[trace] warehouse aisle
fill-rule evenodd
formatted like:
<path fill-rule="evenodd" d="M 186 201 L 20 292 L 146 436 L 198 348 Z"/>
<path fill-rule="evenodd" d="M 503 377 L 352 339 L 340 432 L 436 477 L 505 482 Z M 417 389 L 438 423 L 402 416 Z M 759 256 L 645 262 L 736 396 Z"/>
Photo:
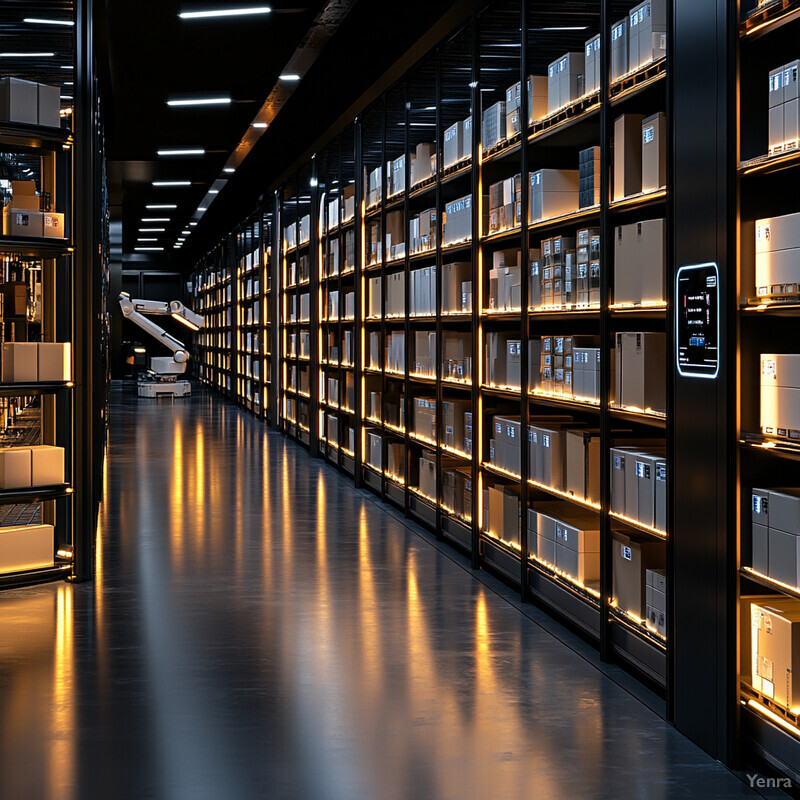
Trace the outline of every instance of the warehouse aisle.
<path fill-rule="evenodd" d="M 644 706 L 509 603 L 453 559 L 352 488 L 350 482 L 235 407 L 200 391 L 190 402 L 144 401 L 116 389 L 96 583 L 77 586 L 59 584 L 0 594 L 0 798 L 125 798 L 347 800 L 578 798 L 727 798 L 756 796 L 744 783 L 696 749 Z"/>

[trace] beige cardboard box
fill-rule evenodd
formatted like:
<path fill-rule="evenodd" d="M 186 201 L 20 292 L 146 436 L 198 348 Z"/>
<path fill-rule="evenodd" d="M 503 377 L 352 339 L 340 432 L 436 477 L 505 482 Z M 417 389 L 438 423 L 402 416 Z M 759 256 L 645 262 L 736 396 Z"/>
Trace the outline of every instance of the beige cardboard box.
<path fill-rule="evenodd" d="M 658 113 L 643 119 L 641 132 L 642 148 L 642 192 L 648 192 L 655 191 L 666 185 L 666 147 L 667 135 L 666 118 L 663 112 Z"/>
<path fill-rule="evenodd" d="M 64 215 L 60 213 L 49 213 L 43 213 L 43 235 L 47 238 L 66 238 L 64 226 Z"/>
<path fill-rule="evenodd" d="M 31 457 L 31 486 L 54 486 L 65 483 L 65 448 L 47 445 L 40 445 L 30 447 Z"/>
<path fill-rule="evenodd" d="M 17 343 L 4 343 L 2 352 L 3 356 L 2 365 L 2 383 L 30 383 L 38 381 L 38 356 L 36 343 Z"/>
<path fill-rule="evenodd" d="M 0 489 L 4 490 L 30 488 L 32 484 L 31 479 L 31 448 L 17 447 L 0 448 Z"/>
<path fill-rule="evenodd" d="M 8 527 L 0 527 L 0 573 L 4 574 L 35 569 L 45 568 L 54 564 L 54 529 L 52 525 L 28 525 Z"/>
<path fill-rule="evenodd" d="M 0 79 L 0 120 L 33 125 L 38 124 L 38 90 L 37 83 L 16 78 L 7 77 Z"/>
<path fill-rule="evenodd" d="M 5 206 L 3 216 L 3 233 L 7 236 L 19 236 L 33 238 L 39 238 L 43 237 L 43 216 L 42 212 L 34 210 L 20 209 L 9 206 Z"/>
<path fill-rule="evenodd" d="M 38 381 L 71 381 L 71 343 L 39 343 L 37 347 L 38 363 Z"/>
<path fill-rule="evenodd" d="M 617 403 L 622 406 L 645 410 L 664 411 L 666 407 L 666 338 L 664 333 L 626 332 L 617 335 L 617 380 L 620 392 L 617 396 Z"/>
<path fill-rule="evenodd" d="M 613 200 L 620 200 L 632 195 L 639 194 L 642 190 L 642 149 L 641 140 L 644 115 L 638 114 L 623 114 L 615 120 L 613 149 L 614 157 L 613 190 Z"/>
<path fill-rule="evenodd" d="M 641 619 L 645 616 L 646 569 L 663 569 L 666 562 L 666 547 L 661 543 L 634 539 L 618 531 L 612 531 L 613 556 L 612 560 L 613 574 L 613 595 L 621 611 L 630 613 Z"/>
<path fill-rule="evenodd" d="M 754 628 L 756 677 L 760 678 L 760 692 L 793 713 L 800 713 L 800 669 L 794 667 L 800 664 L 800 602 L 793 600 L 782 602 L 752 605 L 752 618 Z"/>
<path fill-rule="evenodd" d="M 26 181 L 12 181 L 12 199 L 11 206 L 18 209 L 25 210 L 40 210 L 40 199 L 36 192 L 36 186 L 35 181 L 24 180 Z"/>

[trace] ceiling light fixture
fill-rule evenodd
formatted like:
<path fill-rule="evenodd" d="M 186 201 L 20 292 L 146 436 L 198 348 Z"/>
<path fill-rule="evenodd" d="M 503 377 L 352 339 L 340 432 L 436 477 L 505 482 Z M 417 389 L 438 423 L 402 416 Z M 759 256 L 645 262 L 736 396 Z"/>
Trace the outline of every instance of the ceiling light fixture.
<path fill-rule="evenodd" d="M 137 251 L 163 251 L 165 247 L 152 247 L 148 246 L 146 247 L 135 247 L 134 250 Z"/>
<path fill-rule="evenodd" d="M 24 23 L 35 24 L 44 24 L 68 26 L 74 26 L 74 21 L 66 20 L 60 20 L 37 18 L 24 18 Z"/>
<path fill-rule="evenodd" d="M 192 99 L 173 99 L 167 101 L 167 105 L 172 107 L 187 106 L 218 105 L 227 105 L 233 102 L 230 97 L 221 97 L 194 98 Z"/>
<path fill-rule="evenodd" d="M 214 194 L 214 195 L 219 193 L 219 190 L 215 189 L 210 189 L 209 192 L 209 194 Z"/>
<path fill-rule="evenodd" d="M 139 228 L 139 232 L 142 233 L 148 233 L 165 232 L 165 228 Z"/>
<path fill-rule="evenodd" d="M 251 124 L 253 128 L 264 129 L 268 127 L 268 123 L 264 122 L 256 122 Z"/>
<path fill-rule="evenodd" d="M 161 149 L 157 151 L 157 156 L 204 156 L 206 153 L 205 149 L 199 148 L 193 149 Z"/>
<path fill-rule="evenodd" d="M 52 52 L 0 52 L 0 58 L 16 58 L 39 57 L 54 57 L 56 53 Z"/>
<path fill-rule="evenodd" d="M 190 224 L 188 225 L 193 226 L 197 226 L 198 223 L 195 221 L 193 221 L 188 223 Z"/>
<path fill-rule="evenodd" d="M 198 207 L 198 211 L 200 212 L 204 212 L 207 211 L 207 207 Z"/>
<path fill-rule="evenodd" d="M 235 168 L 231 167 L 225 167 L 223 170 L 224 173 L 226 173 L 230 174 L 235 172 Z"/>
<path fill-rule="evenodd" d="M 187 230 L 183 230 L 181 233 L 184 235 L 191 235 L 191 231 Z"/>
<path fill-rule="evenodd" d="M 532 30 L 539 31 L 581 31 L 586 30 L 588 26 L 557 26 L 555 27 L 545 27 Z"/>
<path fill-rule="evenodd" d="M 141 218 L 141 221 L 146 223 L 161 222 L 170 222 L 172 218 L 154 218 L 151 217 L 147 218 Z"/>
<path fill-rule="evenodd" d="M 272 8 L 268 6 L 262 6 L 258 7 L 252 7 L 185 12 L 178 13 L 181 19 L 197 19 L 239 16 L 258 15 L 263 15 L 271 13 Z"/>
<path fill-rule="evenodd" d="M 137 240 L 139 242 L 155 242 L 159 240 L 155 237 L 138 237 Z"/>
<path fill-rule="evenodd" d="M 280 80 L 288 82 L 295 82 L 301 80 L 301 75 L 294 73 L 284 73 L 279 76 Z"/>
<path fill-rule="evenodd" d="M 178 205 L 172 204 L 149 204 L 145 207 L 150 210 L 169 209 L 176 209 Z"/>
<path fill-rule="evenodd" d="M 191 185 L 191 181 L 153 181 L 151 186 L 158 187 L 168 187 L 183 186 L 183 187 Z"/>

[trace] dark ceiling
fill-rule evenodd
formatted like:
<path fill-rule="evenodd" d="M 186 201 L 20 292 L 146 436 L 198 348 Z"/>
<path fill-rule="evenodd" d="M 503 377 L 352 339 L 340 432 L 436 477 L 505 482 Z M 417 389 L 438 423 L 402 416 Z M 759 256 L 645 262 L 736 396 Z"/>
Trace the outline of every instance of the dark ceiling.
<path fill-rule="evenodd" d="M 165 0 L 145 5 L 124 0 L 108 0 L 98 10 L 97 26 L 101 50 L 101 75 L 113 219 L 122 220 L 124 259 L 154 268 L 190 270 L 202 255 L 257 206 L 258 199 L 291 164 L 452 6 L 451 16 L 475 4 L 461 0 L 408 0 L 402 4 L 371 0 L 317 0 L 303 3 L 284 0 L 269 3 L 273 13 L 256 16 L 186 20 L 179 19 L 179 12 L 256 5 L 250 0 L 234 3 L 205 0 Z M 167 106 L 167 99 L 194 96 L 231 96 L 231 105 L 200 108 Z M 242 160 L 236 149 L 245 136 L 258 141 L 237 171 L 227 175 L 222 169 Z M 157 157 L 161 148 L 203 148 L 205 156 Z M 189 187 L 154 187 L 151 182 L 163 180 L 192 181 Z M 260 113 L 271 119 L 267 130 L 255 130 L 249 126 Z M 278 78 L 288 68 L 303 75 L 298 83 L 285 83 Z M 176 209 L 146 209 L 147 204 L 176 205 Z M 142 218 L 169 218 L 168 222 L 143 223 Z M 165 247 L 163 251 L 136 251 L 136 247 Z M 180 236 L 188 239 L 182 249 L 173 249 Z"/>

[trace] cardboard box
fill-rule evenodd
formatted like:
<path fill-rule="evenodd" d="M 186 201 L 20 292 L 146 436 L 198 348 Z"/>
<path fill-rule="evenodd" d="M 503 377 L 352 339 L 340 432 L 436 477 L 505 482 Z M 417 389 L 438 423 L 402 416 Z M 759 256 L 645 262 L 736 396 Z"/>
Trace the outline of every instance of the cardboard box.
<path fill-rule="evenodd" d="M 584 90 L 585 94 L 590 95 L 600 90 L 600 57 L 601 39 L 599 33 L 585 43 L 585 71 Z"/>
<path fill-rule="evenodd" d="M 472 239 L 472 195 L 467 195 L 446 204 L 443 220 L 443 244 L 447 245 Z"/>
<path fill-rule="evenodd" d="M 629 613 L 640 619 L 645 617 L 645 600 L 646 570 L 664 569 L 666 561 L 666 550 L 662 543 L 639 540 L 617 531 L 612 531 L 612 543 L 613 595 L 620 611 Z"/>
<path fill-rule="evenodd" d="M 497 102 L 484 111 L 483 116 L 482 139 L 482 143 L 484 151 L 491 149 L 506 139 L 506 108 L 505 101 L 503 100 Z"/>
<path fill-rule="evenodd" d="M 71 380 L 71 343 L 37 343 L 38 380 L 44 382 L 54 381 L 59 382 Z"/>
<path fill-rule="evenodd" d="M 367 433 L 368 445 L 368 463 L 373 467 L 380 471 L 382 470 L 382 437 L 378 434 L 370 432 Z"/>
<path fill-rule="evenodd" d="M 38 96 L 38 85 L 33 82 L 10 77 L 0 78 L 0 120 L 24 124 L 34 125 L 38 124 L 39 101 Z"/>
<path fill-rule="evenodd" d="M 0 449 L 0 489 L 7 490 L 31 488 L 32 484 L 31 461 L 31 447 L 8 447 Z"/>
<path fill-rule="evenodd" d="M 800 602 L 787 598 L 777 598 L 766 603 L 753 604 L 751 608 L 754 646 L 754 688 L 780 706 L 794 713 L 800 713 L 800 668 L 795 669 L 795 664 L 800 663 Z"/>
<path fill-rule="evenodd" d="M 544 118 L 548 113 L 548 77 L 531 75 L 527 80 L 528 104 L 529 124 Z"/>
<path fill-rule="evenodd" d="M 755 274 L 756 294 L 761 297 L 795 296 L 800 293 L 800 213 L 756 220 L 756 234 L 755 249 L 756 253 Z"/>
<path fill-rule="evenodd" d="M 529 222 L 535 222 L 545 219 L 549 219 L 568 214 L 578 210 L 579 206 L 579 170 L 542 169 L 535 172 L 531 172 L 529 178 L 530 202 Z"/>
<path fill-rule="evenodd" d="M 61 447 L 46 445 L 30 446 L 31 456 L 31 486 L 55 486 L 65 483 L 65 450 Z"/>
<path fill-rule="evenodd" d="M 628 23 L 628 18 L 627 16 L 612 25 L 611 40 L 611 80 L 615 81 L 621 78 L 628 72 L 629 66 Z"/>
<path fill-rule="evenodd" d="M 619 304 L 639 305 L 643 303 L 662 302 L 665 298 L 665 270 L 666 252 L 665 219 L 655 219 L 616 227 L 615 236 L 614 277 L 614 303 Z"/>
<path fill-rule="evenodd" d="M 633 195 L 639 194 L 642 190 L 642 124 L 645 118 L 640 114 L 624 114 L 616 118 L 614 125 L 613 160 L 613 199 L 617 201 Z"/>
<path fill-rule="evenodd" d="M 653 333 L 625 332 L 617 334 L 616 363 L 616 379 L 618 390 L 615 396 L 616 405 L 623 407 L 630 407 L 645 410 L 666 411 L 666 334 Z"/>
<path fill-rule="evenodd" d="M 565 432 L 565 455 L 566 479 L 565 490 L 579 499 L 596 503 L 600 503 L 600 437 L 599 430 L 570 429 Z"/>
<path fill-rule="evenodd" d="M 2 377 L 2 383 L 32 383 L 38 381 L 38 355 L 36 343 L 17 342 L 3 344 Z"/>
<path fill-rule="evenodd" d="M 32 238 L 41 238 L 44 234 L 44 214 L 39 211 L 15 208 L 11 206 L 6 206 L 3 211 L 3 234 L 7 236 L 18 236 Z"/>
<path fill-rule="evenodd" d="M 37 98 L 38 124 L 41 126 L 59 128 L 61 124 L 60 112 L 61 108 L 60 97 L 60 87 L 42 84 L 38 84 L 37 89 Z"/>
<path fill-rule="evenodd" d="M 442 265 L 442 311 L 446 313 L 460 312 L 470 310 L 464 307 L 463 283 L 471 283 L 472 271 L 472 264 L 468 262 L 452 262 Z"/>
<path fill-rule="evenodd" d="M 666 166 L 666 151 L 667 133 L 666 118 L 662 111 L 645 118 L 642 122 L 641 136 L 642 146 L 642 184 L 641 191 L 646 192 L 657 191 L 667 184 Z"/>
<path fill-rule="evenodd" d="M 760 402 L 760 423 L 762 432 L 768 435 L 800 438 L 800 355 L 790 354 L 761 354 Z"/>
<path fill-rule="evenodd" d="M 48 524 L 30 525 L 0 527 L 0 573 L 5 574 L 44 568 L 54 565 L 55 534 L 53 526 Z"/>
<path fill-rule="evenodd" d="M 464 148 L 463 141 L 463 122 L 459 121 L 454 124 L 445 130 L 444 134 L 443 155 L 443 167 L 447 168 L 459 162 Z"/>

